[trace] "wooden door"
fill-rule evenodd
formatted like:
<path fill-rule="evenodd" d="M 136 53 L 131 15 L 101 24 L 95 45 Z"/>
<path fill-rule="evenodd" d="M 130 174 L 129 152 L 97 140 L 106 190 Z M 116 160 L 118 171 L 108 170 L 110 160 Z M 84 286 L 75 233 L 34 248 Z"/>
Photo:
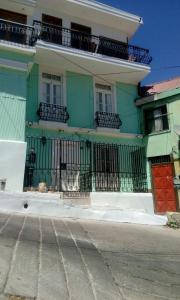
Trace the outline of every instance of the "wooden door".
<path fill-rule="evenodd" d="M 174 174 L 173 169 L 173 165 L 170 163 L 164 163 L 162 164 L 158 164 L 152 165 L 152 178 L 154 191 L 155 205 L 155 209 L 157 213 L 164 213 L 168 211 L 177 211 L 177 207 L 176 194 L 174 187 L 173 180 Z"/>

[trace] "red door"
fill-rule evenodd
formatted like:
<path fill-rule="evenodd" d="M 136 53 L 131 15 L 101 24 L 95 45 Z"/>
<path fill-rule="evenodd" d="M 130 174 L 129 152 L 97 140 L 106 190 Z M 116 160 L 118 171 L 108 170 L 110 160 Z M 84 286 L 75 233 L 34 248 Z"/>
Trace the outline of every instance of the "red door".
<path fill-rule="evenodd" d="M 166 163 L 162 164 L 152 165 L 152 176 L 154 192 L 155 202 L 155 209 L 157 213 L 164 213 L 168 211 L 175 211 L 177 210 L 176 199 L 176 195 L 173 182 L 173 167 L 171 163 Z"/>

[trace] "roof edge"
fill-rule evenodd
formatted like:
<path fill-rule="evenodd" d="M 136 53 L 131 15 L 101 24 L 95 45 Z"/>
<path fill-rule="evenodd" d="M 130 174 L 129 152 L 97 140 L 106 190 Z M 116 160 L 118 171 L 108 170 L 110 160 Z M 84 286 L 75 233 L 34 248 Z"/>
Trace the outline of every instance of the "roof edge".
<path fill-rule="evenodd" d="M 141 24 L 143 24 L 143 20 L 142 17 L 124 11 L 109 5 L 104 4 L 104 3 L 92 0 L 67 0 L 67 1 L 75 3 L 78 3 L 87 7 L 90 7 L 94 9 L 100 10 L 106 13 L 113 14 L 113 15 L 121 17 L 130 21 L 135 22 Z"/>

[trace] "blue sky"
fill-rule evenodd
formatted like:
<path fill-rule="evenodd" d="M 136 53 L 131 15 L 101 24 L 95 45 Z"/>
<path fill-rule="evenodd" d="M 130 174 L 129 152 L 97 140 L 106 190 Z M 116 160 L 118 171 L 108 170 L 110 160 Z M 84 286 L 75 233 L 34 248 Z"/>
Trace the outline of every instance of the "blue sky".
<path fill-rule="evenodd" d="M 179 76 L 180 76 L 180 4 L 180 0 L 98 0 L 100 2 L 117 7 L 128 12 L 136 14 L 142 17 L 144 21 L 144 25 L 136 32 L 135 37 L 131 39 L 130 43 L 146 48 L 150 49 L 150 52 L 153 58 L 153 62 L 151 63 L 152 69 L 151 75 L 148 76 L 142 83 L 145 84 L 164 80 Z M 179 66 L 175 68 L 165 68 L 169 66 Z M 157 71 L 156 68 L 163 68 Z"/>

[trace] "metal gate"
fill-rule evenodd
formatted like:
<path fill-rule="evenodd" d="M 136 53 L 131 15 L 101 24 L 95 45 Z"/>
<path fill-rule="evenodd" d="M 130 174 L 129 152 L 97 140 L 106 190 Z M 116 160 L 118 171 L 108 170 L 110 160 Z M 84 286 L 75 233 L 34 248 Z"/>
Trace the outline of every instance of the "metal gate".
<path fill-rule="evenodd" d="M 23 187 L 37 189 L 40 182 L 44 182 L 49 190 L 63 192 L 89 192 L 93 190 L 98 191 L 131 192 L 147 192 L 146 160 L 144 147 L 136 145 L 124 145 L 101 143 L 91 142 L 87 140 L 79 141 L 43 137 L 27 137 L 27 153 L 25 173 L 24 183 Z"/>
<path fill-rule="evenodd" d="M 25 174 L 24 187 L 37 187 L 40 182 L 45 182 L 50 190 L 59 191 L 71 191 L 75 192 L 82 191 L 91 191 L 91 143 L 82 141 L 69 141 L 57 139 L 52 139 L 44 137 L 39 138 L 33 138 L 29 137 L 31 138 L 27 138 L 28 150 L 26 162 Z"/>
<path fill-rule="evenodd" d="M 174 187 L 173 180 L 173 165 L 170 163 L 163 163 L 161 164 L 156 164 L 152 165 L 152 178 L 154 191 L 155 205 L 156 212 L 160 213 L 164 213 L 168 211 L 176 211 L 177 209 L 176 194 Z"/>

